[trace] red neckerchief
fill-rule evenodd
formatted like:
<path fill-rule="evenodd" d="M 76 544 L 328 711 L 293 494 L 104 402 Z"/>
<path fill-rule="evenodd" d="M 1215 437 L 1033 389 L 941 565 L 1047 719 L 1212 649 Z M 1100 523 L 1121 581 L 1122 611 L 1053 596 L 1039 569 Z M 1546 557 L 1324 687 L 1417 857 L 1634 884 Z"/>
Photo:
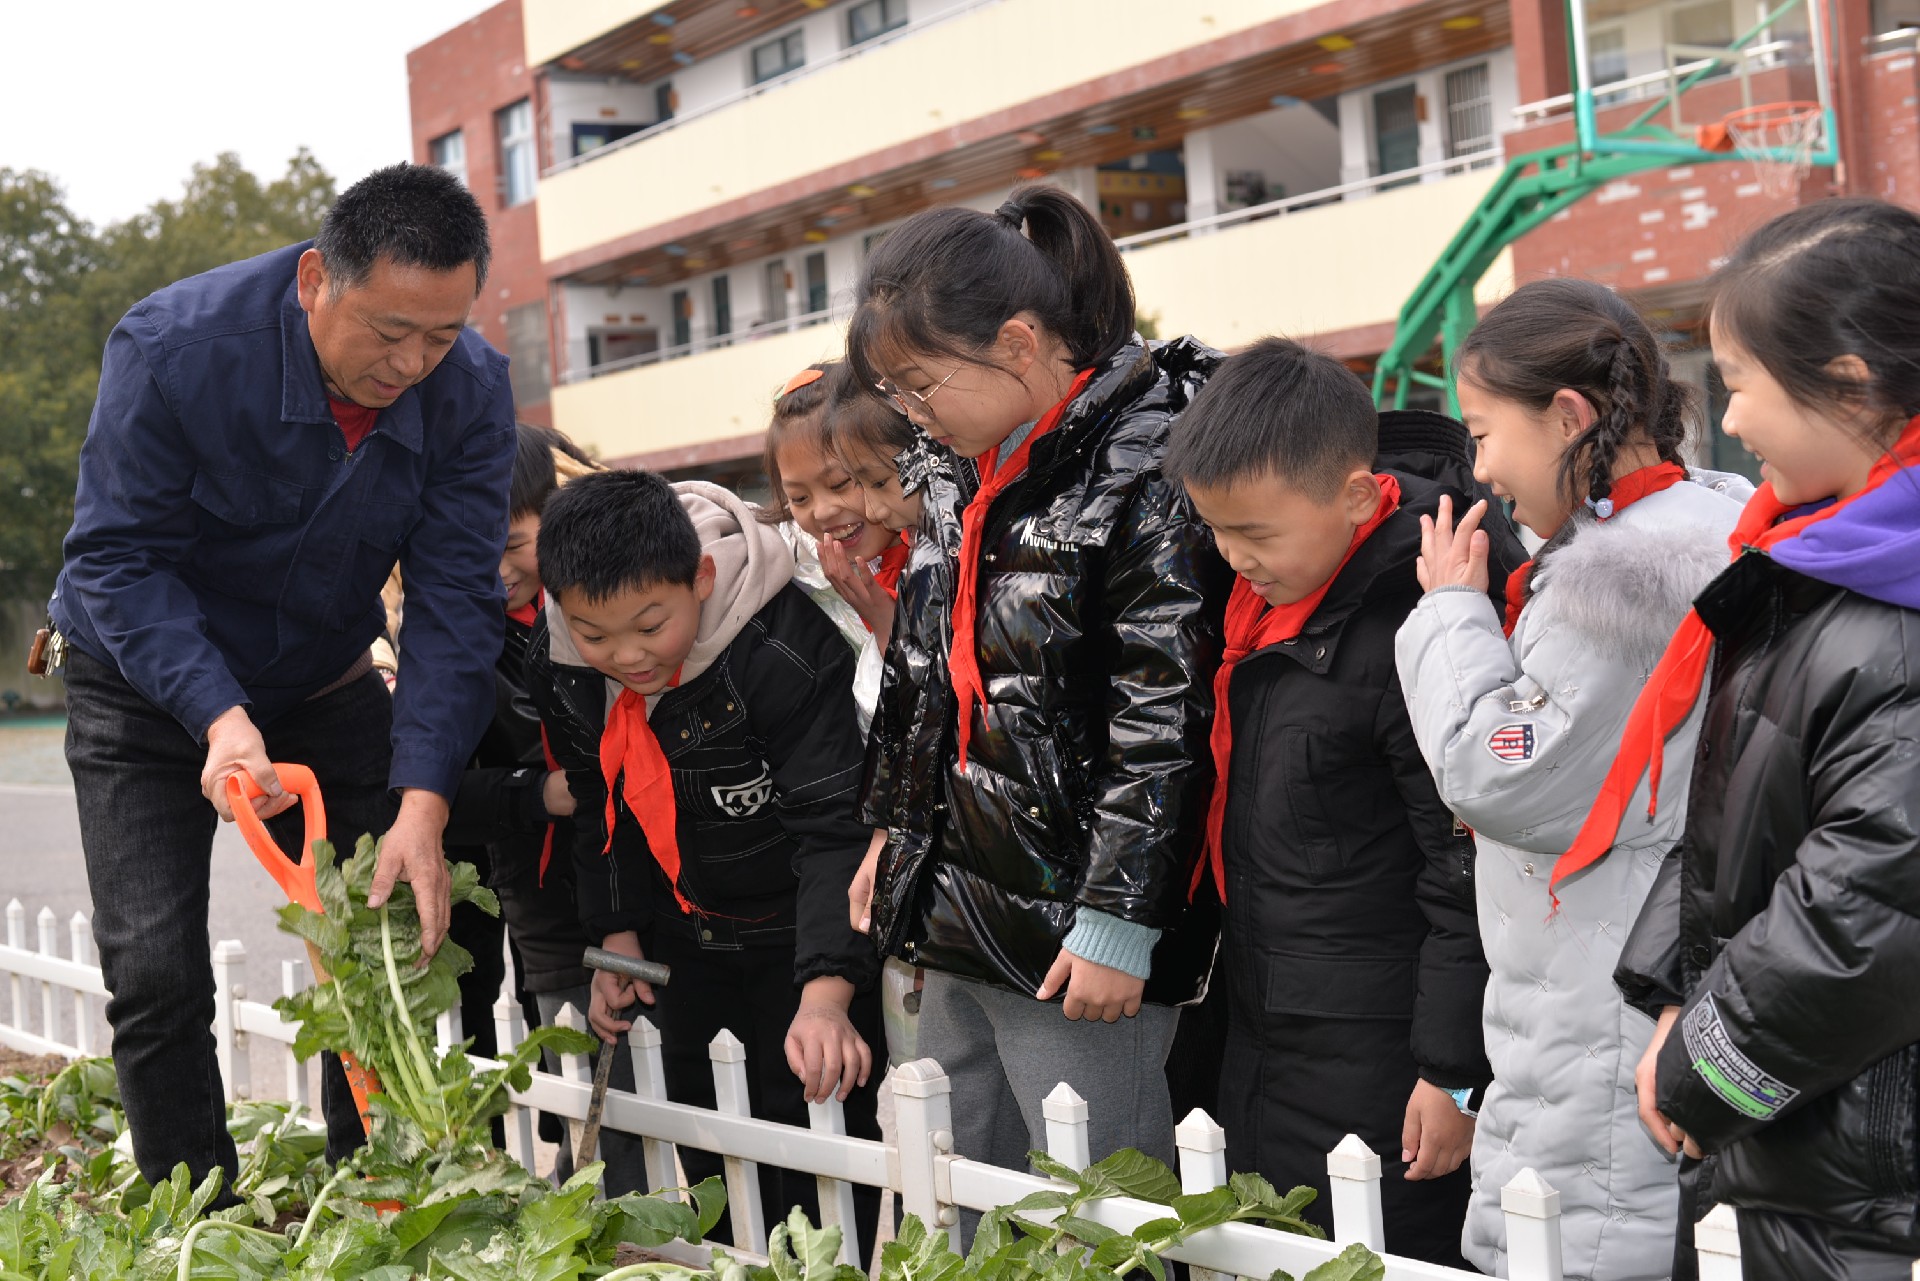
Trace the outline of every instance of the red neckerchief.
<path fill-rule="evenodd" d="M 993 500 L 1025 472 L 1033 445 L 1058 425 L 1066 410 L 1091 379 L 1092 368 L 1078 372 L 1065 397 L 1046 412 L 1012 455 L 1001 461 L 997 449 L 991 462 L 983 455 L 978 461 L 981 486 L 964 510 L 953 607 L 950 670 L 956 700 L 958 759 L 961 770 L 966 770 L 974 704 L 986 705 L 983 681 L 978 667 L 976 623 L 978 573 L 985 519 Z"/>
<path fill-rule="evenodd" d="M 543 607 L 543 593 L 538 592 L 530 603 L 516 609 L 508 609 L 505 614 L 509 619 L 531 628 Z"/>
<path fill-rule="evenodd" d="M 603 855 L 610 850 L 614 832 L 616 787 L 642 828 L 652 855 L 666 875 L 677 903 L 690 916 L 696 912 L 678 886 L 681 862 L 677 838 L 677 810 L 670 768 L 648 721 L 645 695 L 623 688 L 611 709 L 600 743 L 601 768 L 607 789 L 606 818 L 607 842 Z M 676 670 L 668 688 L 677 686 L 680 673 Z"/>
<path fill-rule="evenodd" d="M 878 559 L 878 567 L 872 571 L 873 580 L 890 596 L 897 599 L 899 579 L 906 565 L 910 551 L 910 530 L 900 534 L 896 542 L 882 553 Z"/>
<path fill-rule="evenodd" d="M 1665 742 L 1687 719 L 1704 685 L 1713 647 L 1713 635 L 1695 610 L 1689 610 L 1637 699 L 1624 729 L 1620 747 L 1587 818 L 1571 847 L 1558 861 L 1549 881 L 1550 893 L 1566 878 L 1597 861 L 1611 849 L 1627 806 L 1643 775 L 1652 775 L 1648 819 L 1656 816 Z M 1779 501 L 1770 482 L 1763 483 L 1745 506 L 1728 544 L 1734 560 L 1748 552 L 1763 552 L 1837 512 L 1856 499 L 1878 488 L 1920 450 L 1920 417 L 1913 419 L 1892 449 L 1875 462 L 1865 486 L 1857 493 L 1809 513 L 1781 520 L 1791 509 Z"/>
<path fill-rule="evenodd" d="M 1209 867 L 1222 904 L 1227 900 L 1223 850 L 1223 833 L 1232 746 L 1229 694 L 1234 665 L 1252 653 L 1298 636 L 1356 551 L 1398 509 L 1401 493 L 1397 478 L 1387 474 L 1374 475 L 1382 497 L 1374 515 L 1354 533 L 1350 546 L 1335 572 L 1316 591 L 1298 601 L 1270 607 L 1241 576 L 1235 579 L 1225 617 L 1225 650 L 1213 684 L 1215 707 L 1210 743 L 1216 777 L 1207 815 L 1205 858 L 1194 869 L 1189 891 L 1191 900 Z"/>
<path fill-rule="evenodd" d="M 1614 506 L 1608 520 L 1641 499 L 1669 488 L 1686 479 L 1686 470 L 1678 464 L 1664 462 L 1631 471 L 1614 481 L 1609 494 Z M 1527 584 L 1534 562 L 1530 558 L 1510 574 L 1506 583 L 1503 631 L 1508 637 L 1512 636 L 1528 597 Z"/>

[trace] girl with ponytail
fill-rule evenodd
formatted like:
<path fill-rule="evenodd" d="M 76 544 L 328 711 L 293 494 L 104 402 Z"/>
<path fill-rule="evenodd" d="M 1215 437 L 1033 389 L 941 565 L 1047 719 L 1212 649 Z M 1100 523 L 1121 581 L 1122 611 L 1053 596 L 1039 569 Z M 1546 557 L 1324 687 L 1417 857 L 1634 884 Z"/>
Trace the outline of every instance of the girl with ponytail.
<path fill-rule="evenodd" d="M 1473 1189 L 1463 1246 L 1468 1261 L 1495 1276 L 1508 1271 L 1499 1190 L 1524 1167 L 1536 1169 L 1562 1196 L 1562 1237 L 1567 1275 L 1610 1281 L 1669 1275 L 1678 1201 L 1673 1165 L 1644 1135 L 1632 1098 L 1633 1071 L 1655 1028 L 1651 1019 L 1625 1005 L 1609 979 L 1629 929 L 1680 829 L 1695 713 L 1674 748 L 1656 820 L 1637 802 L 1612 856 L 1586 867 L 1565 856 L 1602 783 L 1634 697 L 1694 596 L 1718 571 L 1747 483 L 1682 466 L 1691 398 L 1672 378 L 1657 340 L 1629 303 L 1593 282 L 1554 278 L 1525 285 L 1493 309 L 1462 345 L 1455 371 L 1462 416 L 1477 444 L 1475 476 L 1513 504 L 1513 518 L 1545 542 L 1538 555 L 1510 575 L 1503 619 L 1490 602 L 1482 503 L 1454 523 L 1447 499 L 1425 527 L 1419 580 L 1427 592 L 1397 636 L 1396 657 L 1416 736 L 1443 799 L 1476 835 L 1478 923 L 1491 974 L 1482 1018 L 1494 1079 L 1479 1113 L 1472 1153 Z"/>
<path fill-rule="evenodd" d="M 1209 913 L 1187 911 L 1187 887 L 1200 847 L 1210 782 L 1208 734 L 1228 575 L 1184 497 L 1160 473 L 1169 425 L 1221 357 L 1190 338 L 1150 347 L 1134 334 L 1132 285 L 1112 242 L 1089 209 L 1056 187 L 1026 186 L 993 213 L 947 206 L 909 218 L 875 252 L 860 283 L 847 352 L 861 387 L 894 402 L 955 465 L 928 470 L 870 747 L 864 813 L 876 830 L 872 852 L 851 894 L 853 917 L 884 953 L 924 969 L 917 1053 L 938 1058 L 953 1082 L 956 1150 L 968 1157 L 1016 1165 L 1045 1138 L 1040 1099 L 1064 1079 L 1089 1103 L 1094 1158 L 1129 1145 L 1170 1157 L 1173 1125 L 1163 1071 L 1180 1004 L 1201 993 L 1217 933 Z"/>

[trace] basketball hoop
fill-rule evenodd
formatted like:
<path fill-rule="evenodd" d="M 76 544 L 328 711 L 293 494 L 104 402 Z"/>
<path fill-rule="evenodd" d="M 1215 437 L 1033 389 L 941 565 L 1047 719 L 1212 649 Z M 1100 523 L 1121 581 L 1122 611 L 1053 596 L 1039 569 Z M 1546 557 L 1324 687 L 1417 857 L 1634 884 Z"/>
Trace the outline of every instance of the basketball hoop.
<path fill-rule="evenodd" d="M 1736 151 L 1753 165 L 1757 180 L 1766 196 L 1779 197 L 1796 191 L 1811 169 L 1811 158 L 1824 132 L 1825 112 L 1818 102 L 1792 101 L 1755 105 L 1730 113 L 1719 122 L 1698 127 L 1697 144 L 1706 151 Z"/>

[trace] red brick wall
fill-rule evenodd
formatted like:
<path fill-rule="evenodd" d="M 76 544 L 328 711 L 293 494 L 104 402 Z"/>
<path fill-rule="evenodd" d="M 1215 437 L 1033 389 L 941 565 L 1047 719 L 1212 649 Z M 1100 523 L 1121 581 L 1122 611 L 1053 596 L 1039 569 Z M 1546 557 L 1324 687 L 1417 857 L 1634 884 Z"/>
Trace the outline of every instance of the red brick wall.
<path fill-rule="evenodd" d="M 1920 208 L 1920 65 L 1913 47 L 1887 52 L 1867 59 L 1864 80 L 1866 135 L 1852 185 L 1855 191 Z"/>
<path fill-rule="evenodd" d="M 505 208 L 494 112 L 535 94 L 535 77 L 525 64 L 520 0 L 504 1 L 407 54 L 414 161 L 430 162 L 429 142 L 458 128 L 464 133 L 468 182 L 490 220 L 493 250 L 492 266 L 473 313 L 473 323 L 494 346 L 507 352 L 506 311 L 530 303 L 546 304 L 547 285 L 539 254 L 535 200 Z M 551 422 L 546 403 L 524 407 L 520 416 L 543 424 Z"/>

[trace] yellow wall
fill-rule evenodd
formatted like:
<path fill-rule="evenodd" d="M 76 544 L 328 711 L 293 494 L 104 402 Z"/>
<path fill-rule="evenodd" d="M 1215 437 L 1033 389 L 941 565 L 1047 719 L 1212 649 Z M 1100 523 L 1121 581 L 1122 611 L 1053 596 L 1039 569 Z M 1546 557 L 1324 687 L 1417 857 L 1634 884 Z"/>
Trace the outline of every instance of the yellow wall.
<path fill-rule="evenodd" d="M 522 18 L 527 63 L 528 67 L 539 67 L 625 24 L 664 6 L 667 0 L 523 0 Z"/>
<path fill-rule="evenodd" d="M 540 239 L 543 258 L 557 259 L 747 194 L 808 176 L 827 168 L 1312 6 L 1313 0 L 1002 0 L 942 23 L 926 33 L 898 40 L 546 179 L 540 186 Z M 618 9 L 614 0 L 531 0 L 528 21 L 529 61 L 536 64 L 534 9 Z"/>
<path fill-rule="evenodd" d="M 1501 171 L 1494 168 L 1416 185 L 1143 248 L 1125 254 L 1142 314 L 1158 313 L 1158 330 L 1165 337 L 1191 332 L 1217 347 L 1234 350 L 1270 333 L 1304 337 L 1390 321 Z M 1484 302 L 1499 298 L 1512 288 L 1512 265 L 1509 251 L 1488 272 L 1477 291 Z"/>
<path fill-rule="evenodd" d="M 843 354 L 845 325 L 821 324 L 788 333 L 552 388 L 552 408 L 555 426 L 602 457 L 619 458 L 747 435 L 765 429 L 775 393 L 797 371 L 818 360 Z"/>
<path fill-rule="evenodd" d="M 1142 312 L 1157 313 L 1162 336 L 1191 333 L 1220 348 L 1237 349 L 1269 333 L 1305 337 L 1393 321 L 1405 299 L 1498 173 L 1491 169 L 1145 248 L 1125 254 Z M 824 325 L 553 389 L 555 425 L 606 457 L 622 457 L 742 436 L 764 428 L 773 393 L 792 373 L 816 359 L 840 354 L 845 330 L 840 325 Z M 1495 300 L 1512 288 L 1512 258 L 1504 253 L 1480 285 L 1482 301 Z"/>

